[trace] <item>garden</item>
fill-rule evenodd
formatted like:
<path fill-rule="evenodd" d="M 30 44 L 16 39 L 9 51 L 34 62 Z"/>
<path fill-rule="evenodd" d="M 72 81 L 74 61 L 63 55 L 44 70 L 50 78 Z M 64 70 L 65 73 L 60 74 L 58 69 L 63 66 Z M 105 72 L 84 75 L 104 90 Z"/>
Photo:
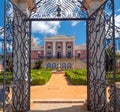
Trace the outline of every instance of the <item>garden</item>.
<path fill-rule="evenodd" d="M 40 68 L 38 69 L 31 69 L 31 84 L 32 86 L 37 85 L 44 85 L 48 83 L 52 75 L 52 73 L 51 69 L 45 68 Z M 87 85 L 87 70 L 84 68 L 80 69 L 70 70 L 65 70 L 65 75 L 70 82 L 71 84 L 76 85 Z M 109 84 L 113 83 L 112 80 L 113 76 L 111 72 L 107 72 L 106 74 L 106 78 Z M 10 72 L 6 72 L 7 76 L 7 81 L 6 79 L 7 84 L 10 84 L 12 80 L 12 73 Z M 115 71 L 117 71 L 116 76 L 116 82 L 120 82 L 120 70 L 118 74 L 118 70 Z M 3 80 L 4 76 L 2 71 L 0 74 L 0 84 L 3 84 Z"/>
<path fill-rule="evenodd" d="M 52 73 L 50 69 L 38 69 L 40 70 L 36 69 L 32 69 L 34 70 L 31 70 L 31 84 L 34 85 L 42 85 L 47 84 L 50 79 L 52 75 Z"/>
<path fill-rule="evenodd" d="M 49 69 L 32 69 L 31 72 L 31 85 L 42 85 L 47 84 L 47 83 L 50 79 L 52 75 L 51 70 Z M 12 73 L 10 72 L 5 73 L 7 74 L 7 81 L 6 79 L 7 84 L 10 84 L 12 80 Z M 3 80 L 4 76 L 2 71 L 0 74 L 0 84 L 3 84 Z"/>
<path fill-rule="evenodd" d="M 65 74 L 70 82 L 74 85 L 87 85 L 87 70 L 85 69 L 78 69 L 76 70 L 67 70 L 66 69 Z M 106 79 L 108 84 L 110 84 L 114 83 L 113 80 L 114 77 L 113 76 L 112 71 L 108 71 L 110 72 L 106 72 Z M 115 75 L 116 79 L 116 82 L 120 82 L 120 70 L 117 69 L 116 72 L 116 77 Z"/>
<path fill-rule="evenodd" d="M 65 74 L 70 82 L 74 85 L 87 85 L 87 70 L 85 69 L 78 69 L 76 70 L 67 70 L 66 69 Z"/>

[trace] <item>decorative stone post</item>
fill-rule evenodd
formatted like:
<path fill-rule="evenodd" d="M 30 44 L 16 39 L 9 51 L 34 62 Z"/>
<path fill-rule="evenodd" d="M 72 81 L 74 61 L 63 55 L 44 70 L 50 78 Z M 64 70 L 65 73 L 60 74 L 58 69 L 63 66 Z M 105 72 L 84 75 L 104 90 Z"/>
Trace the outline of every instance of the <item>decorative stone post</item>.
<path fill-rule="evenodd" d="M 88 3 L 89 5 L 88 4 L 89 8 L 88 6 L 89 15 L 93 14 L 93 12 L 95 12 L 102 4 L 105 0 L 87 0 L 90 2 Z"/>
<path fill-rule="evenodd" d="M 106 77 L 105 64 L 105 33 L 104 18 L 102 17 L 104 13 L 103 14 L 103 10 L 99 10 L 94 16 L 95 20 L 88 20 L 88 21 L 90 25 L 91 26 L 87 25 L 89 30 L 90 31 L 93 33 L 89 33 L 88 31 L 88 39 L 89 43 L 88 48 L 89 55 L 88 53 L 89 62 L 89 66 L 88 68 L 89 72 L 88 77 L 89 77 L 88 82 L 89 82 L 88 93 L 88 109 L 90 109 L 92 111 L 99 111 L 103 112 L 105 111 L 104 109 L 106 108 L 102 107 L 106 104 L 106 80 L 105 75 Z M 89 5 L 89 15 L 93 14 L 102 4 L 104 0 L 91 0 L 91 1 Z M 99 110 L 103 108 L 104 108 L 103 110 Z"/>
<path fill-rule="evenodd" d="M 13 6 L 14 13 L 13 15 L 14 17 L 13 26 L 14 24 L 13 29 L 13 83 L 14 85 L 12 91 L 13 111 L 16 112 L 26 112 L 30 110 L 30 51 L 31 49 L 30 38 L 31 40 L 29 32 L 30 29 L 29 22 L 23 20 L 26 19 L 29 14 L 29 10 L 28 10 L 30 6 L 29 5 L 27 1 L 23 0 L 14 0 L 12 1 L 16 4 L 14 5 Z M 31 1 L 33 0 L 29 0 L 29 3 L 33 2 Z"/>

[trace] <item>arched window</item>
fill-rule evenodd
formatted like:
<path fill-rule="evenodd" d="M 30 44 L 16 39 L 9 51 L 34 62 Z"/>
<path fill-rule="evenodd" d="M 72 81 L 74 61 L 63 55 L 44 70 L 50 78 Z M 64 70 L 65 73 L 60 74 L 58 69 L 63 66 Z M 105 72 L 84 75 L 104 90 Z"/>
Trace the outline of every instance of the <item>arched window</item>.
<path fill-rule="evenodd" d="M 68 49 L 71 49 L 72 48 L 71 45 L 68 45 Z"/>
<path fill-rule="evenodd" d="M 49 62 L 47 65 L 47 68 L 51 68 L 51 64 Z"/>
<path fill-rule="evenodd" d="M 56 47 L 59 49 L 61 49 L 61 46 Z"/>
<path fill-rule="evenodd" d="M 66 63 L 63 63 L 62 65 L 62 69 L 66 69 Z"/>
<path fill-rule="evenodd" d="M 39 60 L 42 56 L 41 57 L 41 52 L 38 52 L 38 58 Z"/>
<path fill-rule="evenodd" d="M 51 49 L 51 46 L 47 46 L 48 49 Z"/>
<path fill-rule="evenodd" d="M 79 59 L 81 56 L 81 51 L 78 51 L 77 56 Z"/>
<path fill-rule="evenodd" d="M 58 68 L 56 66 L 56 63 L 53 63 L 52 65 L 52 69 Z"/>
<path fill-rule="evenodd" d="M 70 63 L 68 63 L 67 66 L 68 69 L 71 69 L 72 68 L 72 64 Z"/>
<path fill-rule="evenodd" d="M 81 54 L 82 53 L 78 53 L 78 58 L 80 58 Z"/>

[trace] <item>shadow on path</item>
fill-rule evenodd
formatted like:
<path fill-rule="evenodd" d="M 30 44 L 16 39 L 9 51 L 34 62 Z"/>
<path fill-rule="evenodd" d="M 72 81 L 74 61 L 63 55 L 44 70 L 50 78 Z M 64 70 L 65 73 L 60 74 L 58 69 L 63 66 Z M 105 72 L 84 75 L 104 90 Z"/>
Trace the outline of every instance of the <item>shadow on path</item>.
<path fill-rule="evenodd" d="M 52 109 L 46 110 L 48 109 L 44 110 L 40 109 L 42 110 L 32 110 L 29 112 L 87 112 L 86 109 L 85 105 L 76 105 L 68 107 L 58 108 L 57 107 L 55 104 L 56 108 L 57 109 Z M 61 105 L 60 103 L 59 106 Z M 49 104 L 48 103 L 48 105 L 49 105 Z M 47 109 L 47 106 L 46 107 Z"/>

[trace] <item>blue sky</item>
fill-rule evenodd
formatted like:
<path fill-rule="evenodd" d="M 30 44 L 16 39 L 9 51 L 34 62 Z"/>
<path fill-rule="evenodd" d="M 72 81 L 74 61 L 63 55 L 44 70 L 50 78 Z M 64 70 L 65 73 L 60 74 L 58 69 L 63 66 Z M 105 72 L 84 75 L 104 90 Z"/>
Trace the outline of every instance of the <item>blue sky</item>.
<path fill-rule="evenodd" d="M 36 44 L 41 45 L 43 45 L 44 35 L 57 35 L 55 34 L 61 35 L 74 36 L 75 38 L 75 43 L 78 44 L 82 44 L 86 43 L 86 25 L 85 21 L 67 21 L 61 22 L 57 21 L 55 22 L 33 22 L 32 27 L 32 35 L 35 39 L 36 40 Z M 118 25 L 120 28 L 120 0 L 114 0 L 115 2 L 115 9 L 116 25 Z M 2 27 L 4 22 L 3 20 L 4 16 L 4 9 L 3 11 L 4 7 L 4 0 L 0 0 L 0 27 Z"/>

